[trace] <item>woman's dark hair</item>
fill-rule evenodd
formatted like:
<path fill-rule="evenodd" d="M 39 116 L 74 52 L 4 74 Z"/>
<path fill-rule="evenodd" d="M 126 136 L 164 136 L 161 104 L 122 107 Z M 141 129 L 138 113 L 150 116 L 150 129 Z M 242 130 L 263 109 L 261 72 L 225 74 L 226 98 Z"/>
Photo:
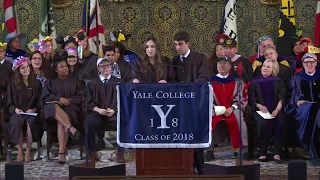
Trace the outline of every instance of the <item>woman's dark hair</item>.
<path fill-rule="evenodd" d="M 113 44 L 114 48 L 117 48 L 118 49 L 120 53 L 120 57 L 119 60 L 123 59 L 124 55 L 124 54 L 127 49 L 123 43 L 119 42 L 114 42 Z"/>
<path fill-rule="evenodd" d="M 40 76 L 44 76 L 45 72 L 43 64 L 44 60 L 44 58 L 40 51 L 36 51 L 32 52 L 29 56 L 30 61 L 32 61 L 32 57 L 36 54 L 40 54 L 41 60 L 42 58 L 42 63 L 39 69 L 40 71 Z M 35 72 L 32 66 L 32 63 L 30 63 L 31 68 L 31 72 L 32 70 L 34 75 L 35 75 Z"/>
<path fill-rule="evenodd" d="M 216 54 L 216 50 L 218 45 L 215 45 L 212 49 L 211 55 L 210 55 L 208 63 L 209 65 L 209 69 L 213 69 L 211 70 L 214 71 L 209 73 L 213 73 L 217 74 L 218 73 L 217 68 L 217 60 L 218 58 Z"/>
<path fill-rule="evenodd" d="M 19 66 L 13 73 L 13 77 L 12 81 L 14 85 L 16 88 L 16 89 L 20 90 L 24 87 L 25 87 L 20 70 L 21 66 Z M 29 63 L 30 73 L 28 77 L 28 87 L 33 88 L 37 87 L 36 86 L 36 79 L 35 79 L 33 71 L 31 70 L 32 68 L 30 64 Z"/>
<path fill-rule="evenodd" d="M 141 60 L 141 70 L 139 70 L 143 73 L 150 71 L 152 71 L 152 64 L 150 63 L 148 55 L 146 53 L 146 45 L 148 41 L 153 41 L 155 45 L 156 54 L 154 66 L 155 68 L 157 81 L 159 81 L 163 75 L 164 74 L 163 69 L 163 62 L 161 53 L 159 44 L 156 38 L 152 37 L 148 37 L 144 42 L 143 49 L 143 56 Z"/>
<path fill-rule="evenodd" d="M 60 62 L 65 62 L 68 66 L 67 59 L 67 54 L 63 52 L 61 53 L 56 53 L 54 57 L 54 61 L 52 62 L 50 72 L 52 73 L 50 73 L 52 78 L 57 78 L 57 74 L 56 71 L 57 67 Z"/>

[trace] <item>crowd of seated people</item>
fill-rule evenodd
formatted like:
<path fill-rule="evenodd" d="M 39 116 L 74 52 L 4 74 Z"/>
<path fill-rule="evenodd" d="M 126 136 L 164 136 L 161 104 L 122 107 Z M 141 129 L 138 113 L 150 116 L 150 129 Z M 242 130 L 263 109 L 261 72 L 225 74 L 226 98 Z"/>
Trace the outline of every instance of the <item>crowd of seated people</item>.
<path fill-rule="evenodd" d="M 83 40 L 78 40 L 72 36 L 68 36 L 61 42 L 62 48 L 61 52 L 56 52 L 52 49 L 53 39 L 49 37 L 44 38 L 46 50 L 33 51 L 29 54 L 20 48 L 20 41 L 24 38 L 21 34 L 5 38 L 8 44 L 0 43 L 0 84 L 1 102 L 0 107 L 6 112 L 4 128 L 4 135 L 8 141 L 16 146 L 18 150 L 17 161 L 31 161 L 31 143 L 40 139 L 43 133 L 43 123 L 53 122 L 57 123 L 57 137 L 59 146 L 58 161 L 61 165 L 66 163 L 66 148 L 69 137 L 74 140 L 80 140 L 81 134 L 80 113 L 87 106 L 87 113 L 84 125 L 88 127 L 89 151 L 89 160 L 97 160 L 96 151 L 103 149 L 103 144 L 104 131 L 98 128 L 103 124 L 110 124 L 116 131 L 116 114 L 117 110 L 116 91 L 116 83 L 154 83 L 189 82 L 212 82 L 214 105 L 212 123 L 213 144 L 206 152 L 207 160 L 214 159 L 214 147 L 229 137 L 236 157 L 236 150 L 244 146 L 250 146 L 250 137 L 256 137 L 259 150 L 259 161 L 264 162 L 268 160 L 267 152 L 271 138 L 275 150 L 272 160 L 277 163 L 281 163 L 284 147 L 288 145 L 289 126 L 294 124 L 294 133 L 298 136 L 297 142 L 309 152 L 313 163 L 319 165 L 320 148 L 318 115 L 320 96 L 320 72 L 317 67 L 318 60 L 316 55 L 305 51 L 306 47 L 312 43 L 310 38 L 300 38 L 293 48 L 294 55 L 288 55 L 296 58 L 288 60 L 278 55 L 272 38 L 265 36 L 258 39 L 258 53 L 248 59 L 238 53 L 237 42 L 226 35 L 220 35 L 215 38 L 216 43 L 209 59 L 203 54 L 189 50 L 190 38 L 187 32 L 178 32 L 174 37 L 174 43 L 178 55 L 171 60 L 161 54 L 160 45 L 155 37 L 147 38 L 143 44 L 143 50 L 140 57 L 130 63 L 124 60 L 125 47 L 119 41 L 103 48 L 104 57 L 100 58 L 89 50 L 87 37 Z M 195 149 L 195 161 L 196 167 L 200 173 L 205 156 L 203 150 Z M 117 151 L 117 162 L 125 162 L 123 148 L 119 147 Z M 254 123 L 256 131 L 249 131 L 248 118 Z M 77 46 L 82 46 L 84 56 L 78 57 Z M 219 113 L 215 107 L 224 106 L 226 111 Z M 265 114 L 269 113 L 272 118 L 264 118 L 257 111 Z M 22 146 L 24 137 L 26 141 L 26 151 L 24 152 Z M 38 113 L 37 117 L 24 114 L 25 113 Z M 40 113 L 43 113 L 44 122 L 40 121 Z M 88 91 L 85 90 L 85 84 L 88 85 Z"/>

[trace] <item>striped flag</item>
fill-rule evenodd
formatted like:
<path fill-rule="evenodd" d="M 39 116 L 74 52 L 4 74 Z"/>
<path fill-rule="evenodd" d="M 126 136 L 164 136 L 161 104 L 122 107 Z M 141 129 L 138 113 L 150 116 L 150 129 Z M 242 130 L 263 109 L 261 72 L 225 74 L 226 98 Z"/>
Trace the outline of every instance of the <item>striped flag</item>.
<path fill-rule="evenodd" d="M 220 34 L 225 33 L 223 34 L 229 35 L 229 37 L 236 40 L 237 42 L 237 29 L 236 10 L 236 0 L 225 0 L 225 7 L 223 12 L 222 21 L 220 25 Z"/>
<path fill-rule="evenodd" d="M 289 56 L 293 53 L 293 49 L 294 37 L 296 33 L 296 25 L 294 9 L 294 5 L 293 0 L 282 0 L 280 16 L 279 21 L 279 32 L 277 46 L 277 51 L 280 56 Z"/>
<path fill-rule="evenodd" d="M 82 27 L 85 31 L 88 37 L 89 47 L 90 47 L 90 51 L 96 54 L 100 57 L 102 57 L 103 55 L 102 47 L 106 44 L 105 43 L 104 30 L 101 22 L 99 1 L 97 0 L 85 0 L 84 8 L 83 13 L 83 27 Z"/>
<path fill-rule="evenodd" d="M 316 14 L 316 18 L 314 32 L 314 45 L 318 47 L 320 47 L 320 0 L 318 0 Z"/>
<path fill-rule="evenodd" d="M 41 0 L 40 3 L 40 12 L 39 25 L 40 23 L 39 30 L 39 42 L 47 36 L 51 36 L 53 40 L 53 49 L 56 49 L 57 45 L 56 44 L 55 38 L 56 40 L 56 33 L 55 24 L 53 18 L 53 11 L 52 4 L 51 0 Z"/>
<path fill-rule="evenodd" d="M 14 33 L 20 33 L 18 24 L 17 12 L 15 6 L 16 0 L 5 0 L 3 1 L 4 15 L 4 20 L 5 24 L 3 25 L 2 26 L 3 34 L 4 38 L 3 38 L 4 40 L 6 35 L 7 37 L 7 34 Z"/>

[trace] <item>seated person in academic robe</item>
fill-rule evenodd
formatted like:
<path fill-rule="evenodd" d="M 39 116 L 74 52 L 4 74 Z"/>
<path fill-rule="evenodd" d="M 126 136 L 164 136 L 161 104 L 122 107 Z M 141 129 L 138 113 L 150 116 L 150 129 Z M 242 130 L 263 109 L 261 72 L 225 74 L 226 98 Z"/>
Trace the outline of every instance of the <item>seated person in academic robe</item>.
<path fill-rule="evenodd" d="M 145 50 L 141 59 L 142 60 L 137 60 L 133 62 L 132 67 L 132 79 L 133 83 L 167 83 L 174 80 L 174 75 L 175 75 L 171 65 L 170 64 L 170 59 L 168 59 L 162 56 L 160 50 L 159 44 L 155 37 L 150 37 L 145 40 L 144 44 Z"/>
<path fill-rule="evenodd" d="M 319 128 L 320 90 L 320 69 L 316 67 L 317 65 L 317 57 L 315 54 L 307 53 L 302 57 L 303 71 L 298 73 L 293 76 L 291 83 L 293 89 L 292 96 L 286 108 L 286 113 L 293 113 L 294 117 L 297 121 L 296 126 L 297 126 L 296 130 L 298 135 L 299 141 L 303 148 L 309 151 L 312 163 L 318 166 L 320 165 L 319 157 L 320 159 L 320 142 L 319 135 L 320 133 Z"/>
<path fill-rule="evenodd" d="M 24 46 L 25 38 L 25 34 L 18 34 L 15 32 L 11 33 L 9 33 L 6 37 L 7 48 L 6 51 L 5 59 L 11 63 L 13 62 L 13 60 L 21 56 L 27 56 L 27 52 L 20 48 Z"/>
<path fill-rule="evenodd" d="M 66 48 L 64 53 L 63 54 L 64 58 L 66 55 L 67 61 L 67 62 L 69 69 L 69 77 L 75 78 L 79 80 L 80 80 L 80 76 L 83 69 L 83 64 L 81 64 L 79 63 L 77 49 L 76 49 L 72 47 L 68 47 L 70 48 Z"/>
<path fill-rule="evenodd" d="M 131 75 L 131 67 L 129 63 L 123 59 L 123 55 L 120 53 L 122 53 L 119 47 L 117 46 L 105 46 L 103 49 L 104 53 L 104 57 L 106 57 L 110 59 L 112 63 L 112 75 L 120 79 L 121 79 L 122 82 L 129 82 Z"/>
<path fill-rule="evenodd" d="M 42 54 L 41 55 L 40 51 L 35 51 L 30 54 L 31 64 L 31 70 L 36 78 L 37 79 L 38 79 L 41 83 L 43 87 L 45 82 L 47 78 L 47 77 L 44 76 L 49 74 L 48 73 L 48 70 L 45 70 L 43 64 L 44 60 Z M 46 71 L 47 73 L 45 73 Z"/>
<path fill-rule="evenodd" d="M 84 88 L 80 81 L 76 79 L 69 77 L 69 69 L 65 58 L 58 58 L 53 64 L 53 68 L 55 72 L 55 78 L 47 80 L 43 89 L 41 96 L 41 102 L 44 112 L 46 123 L 50 124 L 49 121 L 56 120 L 57 122 L 59 150 L 58 160 L 60 164 L 66 164 L 65 153 L 68 135 L 77 140 L 79 139 L 80 133 L 75 127 L 80 126 L 79 118 L 81 113 L 81 105 L 84 98 Z"/>
<path fill-rule="evenodd" d="M 29 115 L 25 115 L 21 113 L 40 113 L 40 103 L 39 103 L 42 87 L 40 81 L 35 78 L 31 71 L 29 63 L 29 58 L 21 56 L 14 60 L 12 68 L 14 72 L 12 83 L 8 88 L 8 94 L 6 104 L 6 109 L 9 115 L 9 119 L 5 126 L 5 130 L 8 141 L 17 145 L 18 153 L 17 157 L 17 161 L 27 161 L 27 162 L 32 160 L 31 153 L 31 148 L 32 142 L 40 140 L 41 129 L 41 125 L 40 120 L 38 116 Z M 22 146 L 23 138 L 23 131 L 26 131 L 26 149 L 25 158 Z"/>
<path fill-rule="evenodd" d="M 89 91 L 87 95 L 88 107 L 88 111 L 89 113 L 86 119 L 86 125 L 88 129 L 89 151 L 90 149 L 89 159 L 94 161 L 96 157 L 95 153 L 97 149 L 95 143 L 96 132 L 99 131 L 99 127 L 104 124 L 108 124 L 116 129 L 117 125 L 117 119 L 116 115 L 117 107 L 117 100 L 116 83 L 122 81 L 118 78 L 114 77 L 111 73 L 112 69 L 111 62 L 108 58 L 99 58 L 97 62 L 97 67 L 100 74 L 98 78 L 94 79 L 92 83 L 89 84 Z M 124 156 L 124 149 L 118 146 L 117 158 L 117 162 L 122 163 L 125 161 Z"/>
<path fill-rule="evenodd" d="M 279 65 L 279 72 L 277 77 L 278 77 L 284 82 L 286 90 L 286 92 L 290 92 L 290 81 L 292 76 L 292 72 L 289 66 L 287 61 L 278 56 L 277 52 L 276 51 L 273 47 L 268 47 L 264 49 L 263 56 L 259 58 L 259 61 L 254 61 L 259 63 L 254 63 L 257 65 L 260 63 L 260 64 L 261 65 L 257 66 L 254 72 L 254 77 L 259 77 L 261 76 L 261 72 L 262 64 L 265 60 L 266 59 L 270 59 L 274 61 L 278 61 Z"/>
<path fill-rule="evenodd" d="M 262 66 L 261 71 L 262 76 L 254 79 L 251 84 L 249 90 L 250 95 L 249 100 L 254 120 L 256 121 L 257 129 L 257 134 L 258 142 L 260 153 L 259 161 L 263 162 L 267 161 L 267 153 L 268 145 L 273 134 L 274 139 L 274 143 L 275 153 L 273 160 L 277 163 L 281 163 L 281 159 L 280 156 L 282 148 L 283 130 L 284 123 L 285 117 L 284 119 L 283 109 L 286 97 L 284 85 L 282 81 L 277 76 L 279 69 L 279 65 L 277 61 L 273 61 L 269 59 L 264 62 Z M 264 113 L 269 113 L 275 118 L 271 119 L 265 119 L 255 111 L 260 111 Z"/>
<path fill-rule="evenodd" d="M 238 149 L 241 146 L 247 146 L 247 127 L 243 117 L 245 106 L 246 108 L 247 103 L 244 99 L 243 95 L 244 81 L 236 81 L 234 77 L 229 74 L 232 65 L 231 58 L 219 58 L 217 66 L 219 73 L 211 78 L 211 80 L 213 91 L 214 106 L 224 106 L 227 110 L 222 114 L 218 114 L 214 107 L 215 114 L 212 118 L 212 122 L 213 140 L 212 144 L 218 144 L 222 142 L 226 139 L 225 129 L 220 128 L 222 122 L 226 123 L 230 137 L 231 143 L 234 150 Z M 241 137 L 239 136 L 240 122 L 241 120 L 241 127 L 242 131 L 241 133 Z M 209 156 L 208 154 L 212 153 L 213 158 L 213 151 L 207 153 L 207 157 Z M 219 140 L 221 142 L 214 142 Z"/>
<path fill-rule="evenodd" d="M 3 108 L 5 105 L 5 100 L 7 96 L 7 90 L 9 83 L 10 85 L 12 74 L 13 74 L 12 69 L 12 63 L 6 60 L 5 61 L 6 48 L 7 44 L 6 43 L 2 43 L 0 42 L 0 80 L 0 108 Z"/>

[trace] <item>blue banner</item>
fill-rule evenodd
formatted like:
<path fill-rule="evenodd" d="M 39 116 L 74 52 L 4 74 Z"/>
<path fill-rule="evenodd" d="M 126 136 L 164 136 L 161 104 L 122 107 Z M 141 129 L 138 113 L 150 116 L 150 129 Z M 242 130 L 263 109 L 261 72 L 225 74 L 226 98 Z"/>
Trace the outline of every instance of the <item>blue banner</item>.
<path fill-rule="evenodd" d="M 145 84 L 124 83 L 117 86 L 118 97 L 117 132 L 117 142 L 119 146 L 127 148 L 206 148 L 210 146 L 211 142 L 211 127 L 213 104 L 213 97 L 212 86 L 207 83 L 191 83 Z"/>

